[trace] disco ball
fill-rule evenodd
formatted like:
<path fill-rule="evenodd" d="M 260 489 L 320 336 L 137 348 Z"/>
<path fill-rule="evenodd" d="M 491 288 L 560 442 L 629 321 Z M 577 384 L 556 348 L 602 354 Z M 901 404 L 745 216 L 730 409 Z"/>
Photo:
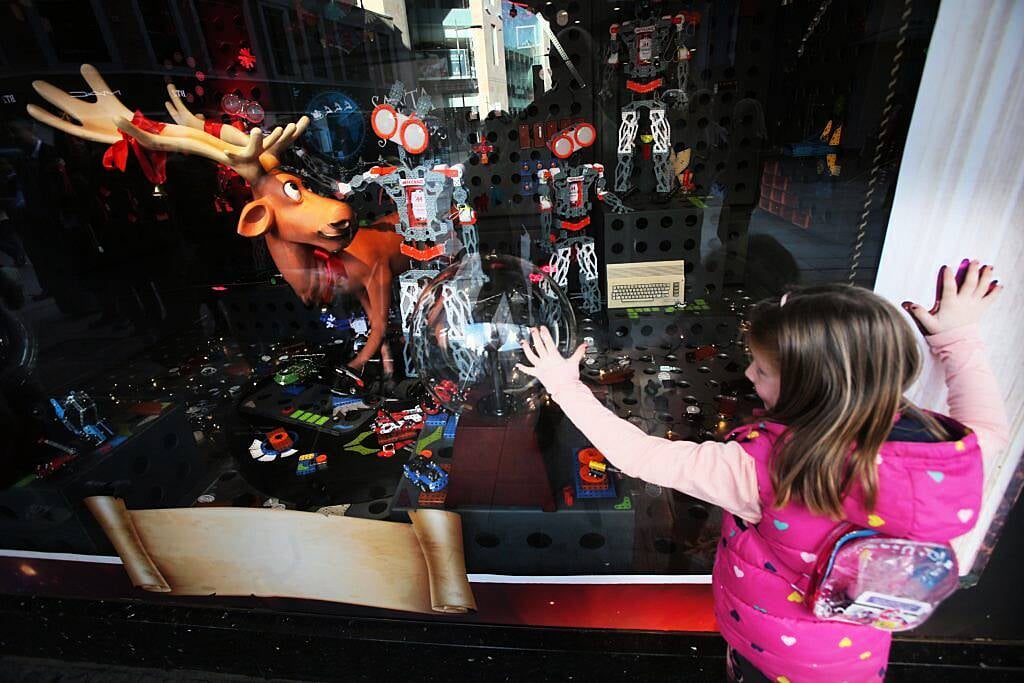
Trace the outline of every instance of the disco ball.
<path fill-rule="evenodd" d="M 528 261 L 510 256 L 489 256 L 469 255 L 440 273 L 426 285 L 419 297 L 410 322 L 413 362 L 419 377 L 438 402 L 451 412 L 475 411 L 485 415 L 506 418 L 536 409 L 543 389 L 539 381 L 515 368 L 517 363 L 527 363 L 519 341 L 529 338 L 529 328 L 546 326 L 564 356 L 572 352 L 576 344 L 576 322 L 569 301 L 559 287 L 545 274 Z"/>

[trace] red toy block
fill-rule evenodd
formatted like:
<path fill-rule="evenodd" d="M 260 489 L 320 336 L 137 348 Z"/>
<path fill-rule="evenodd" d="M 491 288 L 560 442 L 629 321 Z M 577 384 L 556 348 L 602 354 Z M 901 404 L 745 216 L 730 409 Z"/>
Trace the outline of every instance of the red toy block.
<path fill-rule="evenodd" d="M 282 451 L 291 448 L 294 444 L 292 439 L 284 428 L 278 428 L 265 434 L 268 442 L 275 451 Z"/>

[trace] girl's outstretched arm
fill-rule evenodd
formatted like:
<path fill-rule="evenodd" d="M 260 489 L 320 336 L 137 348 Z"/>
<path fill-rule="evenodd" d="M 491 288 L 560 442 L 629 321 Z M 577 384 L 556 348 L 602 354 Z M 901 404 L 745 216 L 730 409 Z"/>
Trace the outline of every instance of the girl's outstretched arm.
<path fill-rule="evenodd" d="M 941 275 L 941 295 L 931 311 L 909 301 L 903 304 L 919 324 L 932 351 L 941 361 L 948 390 L 948 401 L 950 416 L 975 430 L 983 455 L 987 463 L 1007 446 L 1009 438 L 1008 422 L 997 382 L 989 365 L 984 344 L 979 336 L 977 322 L 1002 289 L 993 278 L 993 268 L 972 260 L 967 267 L 962 284 L 958 285 L 953 269 L 944 266 Z"/>
<path fill-rule="evenodd" d="M 523 349 L 532 366 L 518 365 L 519 370 L 538 378 L 573 423 L 610 462 L 628 475 L 656 484 L 669 487 L 717 505 L 749 522 L 756 523 L 761 517 L 755 462 L 738 443 L 672 441 L 648 435 L 631 423 L 618 417 L 601 404 L 580 380 L 578 366 L 585 350 L 582 344 L 568 360 L 562 357 L 546 328 L 532 330 L 533 348 L 524 341 Z"/>

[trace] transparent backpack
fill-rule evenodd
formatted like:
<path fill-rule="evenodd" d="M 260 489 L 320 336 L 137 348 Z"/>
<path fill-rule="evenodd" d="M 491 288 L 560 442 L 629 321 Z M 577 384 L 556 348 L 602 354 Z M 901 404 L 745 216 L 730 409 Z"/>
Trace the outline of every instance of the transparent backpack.
<path fill-rule="evenodd" d="M 923 623 L 940 603 L 958 588 L 958 567 L 954 551 L 948 543 L 921 542 L 884 536 L 875 531 L 843 523 L 826 539 L 811 575 L 809 604 L 815 616 L 821 619 L 868 625 L 886 631 L 901 631 L 911 629 Z"/>

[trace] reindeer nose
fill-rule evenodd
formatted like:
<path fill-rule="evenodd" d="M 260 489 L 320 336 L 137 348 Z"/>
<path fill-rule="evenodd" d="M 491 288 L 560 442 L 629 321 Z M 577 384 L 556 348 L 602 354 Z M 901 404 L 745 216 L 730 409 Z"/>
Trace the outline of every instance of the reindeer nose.
<path fill-rule="evenodd" d="M 350 227 L 351 223 L 350 219 L 346 219 L 348 218 L 329 223 L 330 226 L 334 228 L 347 231 Z"/>

